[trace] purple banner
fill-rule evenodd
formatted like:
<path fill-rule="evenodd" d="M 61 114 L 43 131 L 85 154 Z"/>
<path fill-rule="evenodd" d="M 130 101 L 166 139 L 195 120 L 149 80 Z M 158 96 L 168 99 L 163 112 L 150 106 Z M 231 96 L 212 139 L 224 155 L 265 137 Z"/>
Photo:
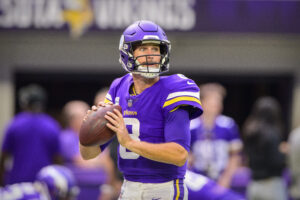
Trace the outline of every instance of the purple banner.
<path fill-rule="evenodd" d="M 142 19 L 146 19 L 154 21 L 159 24 L 167 31 L 231 32 L 262 32 L 285 33 L 300 33 L 300 1 L 278 0 L 274 1 L 266 0 L 192 0 L 75 0 L 0 0 L 0 30 L 9 29 L 20 30 L 24 29 L 63 30 L 69 29 L 72 35 L 78 36 L 88 30 L 99 31 L 104 31 L 121 30 L 129 24 L 136 20 Z"/>
<path fill-rule="evenodd" d="M 195 9 L 197 10 L 197 21 L 194 31 L 203 31 L 246 32 L 273 32 L 277 33 L 281 32 L 296 33 L 300 33 L 300 1 L 229 1 L 203 0 L 205 1 L 198 2 Z"/>

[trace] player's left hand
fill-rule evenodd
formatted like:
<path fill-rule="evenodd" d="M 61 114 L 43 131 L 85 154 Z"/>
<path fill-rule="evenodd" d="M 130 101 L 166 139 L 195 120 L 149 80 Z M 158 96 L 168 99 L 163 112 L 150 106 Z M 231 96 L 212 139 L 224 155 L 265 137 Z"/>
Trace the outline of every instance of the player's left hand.
<path fill-rule="evenodd" d="M 116 109 L 114 109 L 114 112 L 107 112 L 105 116 L 105 117 L 109 122 L 108 124 L 107 122 L 107 127 L 108 127 L 116 133 L 117 135 L 118 140 L 121 145 L 126 148 L 128 144 L 128 143 L 132 141 L 132 139 L 129 135 L 128 131 L 124 122 L 123 116 L 122 115 L 120 111 Z"/>

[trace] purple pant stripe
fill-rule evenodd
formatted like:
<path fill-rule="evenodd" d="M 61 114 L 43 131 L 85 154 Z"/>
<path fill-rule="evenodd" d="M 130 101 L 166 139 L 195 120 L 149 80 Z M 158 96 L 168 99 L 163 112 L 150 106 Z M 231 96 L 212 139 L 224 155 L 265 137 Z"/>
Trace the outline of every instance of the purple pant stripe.
<path fill-rule="evenodd" d="M 184 186 L 183 179 L 179 179 L 179 185 L 180 195 L 179 199 L 182 200 L 184 199 L 184 194 L 185 196 L 184 191 Z"/>

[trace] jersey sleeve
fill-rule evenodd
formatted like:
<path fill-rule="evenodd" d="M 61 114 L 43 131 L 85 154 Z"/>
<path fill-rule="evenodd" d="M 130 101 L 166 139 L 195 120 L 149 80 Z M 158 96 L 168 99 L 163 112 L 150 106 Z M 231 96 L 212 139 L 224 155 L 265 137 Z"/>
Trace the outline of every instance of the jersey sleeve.
<path fill-rule="evenodd" d="M 236 123 L 235 122 L 234 120 L 232 123 L 232 126 L 230 128 L 231 137 L 232 139 L 230 143 L 230 147 L 231 151 L 240 151 L 242 149 L 243 145 L 242 141 L 240 137 L 240 134 L 239 129 Z"/>
<path fill-rule="evenodd" d="M 61 128 L 59 124 L 52 118 L 51 119 L 49 116 L 47 126 L 45 123 L 45 127 L 48 132 L 48 137 L 47 144 L 49 148 L 49 150 L 53 156 L 61 153 L 61 148 L 59 139 L 61 132 Z"/>
<path fill-rule="evenodd" d="M 120 86 L 122 83 L 123 82 L 127 80 L 129 75 L 128 74 L 124 76 L 116 79 L 113 81 L 105 98 L 104 103 L 109 103 L 109 102 L 114 104 L 118 104 L 118 100 L 114 99 L 116 98 L 117 91 L 119 90 Z"/>
<path fill-rule="evenodd" d="M 108 92 L 105 97 L 104 103 L 114 103 L 114 98 L 116 90 L 117 81 L 119 79 L 117 79 L 115 80 L 114 80 L 110 87 Z"/>
<path fill-rule="evenodd" d="M 200 98 L 200 91 L 198 87 L 194 81 L 185 77 L 185 76 L 178 74 L 170 77 L 167 84 L 168 84 L 168 91 L 164 100 L 162 108 L 165 115 L 169 112 L 171 112 L 180 106 L 188 106 L 189 108 L 190 119 L 193 119 L 201 115 L 203 111 L 202 108 Z"/>
<path fill-rule="evenodd" d="M 101 152 L 103 152 L 111 143 L 115 137 L 113 137 L 113 138 L 104 144 L 100 145 Z"/>
<path fill-rule="evenodd" d="M 168 113 L 168 115 L 165 122 L 165 130 L 164 134 L 166 143 L 167 142 L 174 142 L 182 146 L 188 151 L 190 150 L 190 139 L 191 139 L 189 127 L 189 113 L 184 109 L 180 108 L 173 112 Z"/>
<path fill-rule="evenodd" d="M 12 128 L 13 130 L 11 123 L 6 129 L 4 133 L 4 137 L 2 145 L 2 150 L 3 152 L 7 152 L 11 153 L 13 150 L 13 133 Z"/>
<path fill-rule="evenodd" d="M 243 144 L 240 137 L 240 134 L 238 126 L 234 120 L 234 119 L 231 118 L 227 116 L 222 115 L 218 117 L 217 118 L 216 122 L 218 126 L 225 128 L 227 134 L 226 135 L 230 145 L 230 150 L 233 151 L 240 151 L 242 148 Z"/>

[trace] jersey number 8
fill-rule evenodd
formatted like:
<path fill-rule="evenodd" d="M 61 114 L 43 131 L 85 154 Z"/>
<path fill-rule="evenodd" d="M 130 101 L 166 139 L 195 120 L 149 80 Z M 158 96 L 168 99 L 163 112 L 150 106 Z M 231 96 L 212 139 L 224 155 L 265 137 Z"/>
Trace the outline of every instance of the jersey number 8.
<path fill-rule="evenodd" d="M 140 123 L 138 119 L 134 118 L 124 118 L 124 121 L 126 125 L 132 126 L 132 133 L 130 135 L 133 140 L 140 141 L 140 137 L 139 139 L 140 133 Z M 119 147 L 119 153 L 121 158 L 124 159 L 136 159 L 140 156 L 139 155 L 133 152 L 131 152 L 127 151 L 127 149 L 121 145 Z"/>

